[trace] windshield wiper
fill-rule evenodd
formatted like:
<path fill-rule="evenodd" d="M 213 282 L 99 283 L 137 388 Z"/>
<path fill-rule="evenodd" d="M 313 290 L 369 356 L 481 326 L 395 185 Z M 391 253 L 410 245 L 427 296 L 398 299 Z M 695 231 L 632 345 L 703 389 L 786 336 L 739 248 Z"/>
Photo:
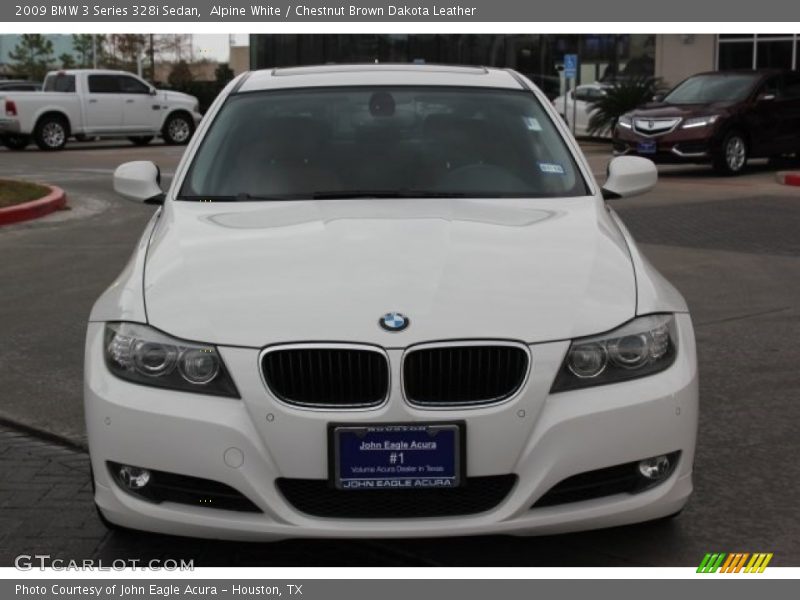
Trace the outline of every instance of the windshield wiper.
<path fill-rule="evenodd" d="M 215 196 L 187 195 L 178 196 L 177 200 L 204 202 L 269 201 L 314 200 L 359 199 L 369 198 L 380 199 L 423 198 L 462 198 L 488 196 L 488 194 L 470 194 L 463 192 L 456 192 L 421 190 L 353 190 L 345 191 L 331 190 L 302 193 L 261 195 L 243 192 L 235 195 Z"/>
<path fill-rule="evenodd" d="M 176 200 L 182 201 L 205 202 L 234 202 L 238 200 L 237 196 L 216 196 L 212 195 L 208 196 L 192 195 L 180 195 L 176 197 Z"/>
<path fill-rule="evenodd" d="M 362 190 L 340 191 L 319 191 L 311 194 L 311 199 L 348 199 L 371 198 L 381 199 L 404 198 L 457 198 L 468 197 L 469 195 L 462 192 L 442 192 L 426 190 L 418 190 L 402 189 L 400 190 Z"/>

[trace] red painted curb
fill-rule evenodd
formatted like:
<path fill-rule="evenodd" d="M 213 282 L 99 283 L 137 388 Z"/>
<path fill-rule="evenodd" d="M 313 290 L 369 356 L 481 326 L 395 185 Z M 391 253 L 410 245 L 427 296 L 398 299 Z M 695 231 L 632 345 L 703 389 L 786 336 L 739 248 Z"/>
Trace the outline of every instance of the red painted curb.
<path fill-rule="evenodd" d="M 0 208 L 0 225 L 15 223 L 29 220 L 41 217 L 60 209 L 66 206 L 66 194 L 61 188 L 54 186 L 45 186 L 51 189 L 49 194 L 36 200 L 4 208 Z"/>
<path fill-rule="evenodd" d="M 794 186 L 800 186 L 800 173 L 790 173 L 785 175 L 784 180 L 784 184 Z"/>

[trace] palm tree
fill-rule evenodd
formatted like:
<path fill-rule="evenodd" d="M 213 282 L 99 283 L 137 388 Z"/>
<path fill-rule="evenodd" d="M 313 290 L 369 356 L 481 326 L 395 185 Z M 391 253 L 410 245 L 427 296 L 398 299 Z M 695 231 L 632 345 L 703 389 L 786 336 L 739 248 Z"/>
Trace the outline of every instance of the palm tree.
<path fill-rule="evenodd" d="M 619 118 L 624 114 L 633 110 L 639 106 L 651 101 L 654 97 L 663 87 L 659 80 L 652 77 L 638 77 L 617 82 L 612 87 L 608 89 L 606 94 L 590 104 L 592 112 L 589 123 L 589 134 L 594 135 L 613 130 Z"/>

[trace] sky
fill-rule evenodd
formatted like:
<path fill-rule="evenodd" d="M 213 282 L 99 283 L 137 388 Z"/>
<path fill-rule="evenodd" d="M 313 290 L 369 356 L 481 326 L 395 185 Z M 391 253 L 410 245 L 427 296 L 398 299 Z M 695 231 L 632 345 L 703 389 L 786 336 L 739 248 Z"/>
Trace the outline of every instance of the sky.
<path fill-rule="evenodd" d="M 227 34 L 194 34 L 193 37 L 195 56 L 198 58 L 208 58 L 223 62 L 228 60 L 229 39 L 231 36 Z M 250 37 L 246 34 L 232 34 L 234 39 L 234 45 L 248 45 Z"/>

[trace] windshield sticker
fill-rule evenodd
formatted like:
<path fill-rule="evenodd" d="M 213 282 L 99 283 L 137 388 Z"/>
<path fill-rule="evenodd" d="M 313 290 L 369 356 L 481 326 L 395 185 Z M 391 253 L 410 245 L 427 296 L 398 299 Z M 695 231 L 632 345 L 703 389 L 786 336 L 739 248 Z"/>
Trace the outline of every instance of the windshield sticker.
<path fill-rule="evenodd" d="M 565 171 L 562 165 L 557 163 L 553 163 L 537 162 L 541 172 L 548 174 L 555 174 L 564 175 Z"/>
<path fill-rule="evenodd" d="M 537 119 L 532 117 L 523 117 L 523 120 L 527 128 L 532 131 L 542 131 L 542 128 Z"/>

